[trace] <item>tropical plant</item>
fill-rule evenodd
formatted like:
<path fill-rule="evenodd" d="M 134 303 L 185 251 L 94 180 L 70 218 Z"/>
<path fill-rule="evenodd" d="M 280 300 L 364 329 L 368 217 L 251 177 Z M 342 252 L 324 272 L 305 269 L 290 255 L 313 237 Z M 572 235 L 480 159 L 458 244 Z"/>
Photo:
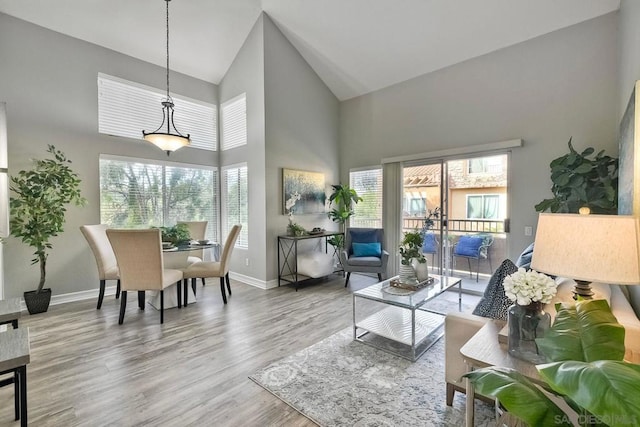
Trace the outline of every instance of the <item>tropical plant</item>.
<path fill-rule="evenodd" d="M 399 246 L 399 253 L 401 257 L 401 265 L 412 265 L 412 260 L 415 259 L 420 263 L 424 263 L 427 261 L 421 251 L 423 243 L 423 236 L 422 231 L 415 231 L 405 232 L 402 240 Z"/>
<path fill-rule="evenodd" d="M 336 185 L 332 185 L 334 191 L 329 198 L 330 206 L 334 207 L 328 214 L 329 218 L 340 225 L 340 231 L 344 232 L 345 225 L 350 217 L 354 215 L 353 205 L 363 200 L 354 189 L 345 184 L 340 184 Z M 343 236 L 337 235 L 328 240 L 329 243 L 338 248 L 342 248 L 344 244 Z"/>
<path fill-rule="evenodd" d="M 570 139 L 568 145 L 570 152 L 550 162 L 553 198 L 544 200 L 536 205 L 534 210 L 541 212 L 548 211 L 562 213 L 577 213 L 581 207 L 588 207 L 593 213 L 608 214 L 617 214 L 618 172 L 618 159 L 605 155 L 603 150 L 597 153 L 594 158 L 588 158 L 596 151 L 591 146 L 580 153 L 575 150 Z"/>
<path fill-rule="evenodd" d="M 536 339 L 539 348 L 550 362 L 536 367 L 544 384 L 540 386 L 547 392 L 563 399 L 576 413 L 573 418 L 577 418 L 580 425 L 630 426 L 640 424 L 640 401 L 637 396 L 640 379 L 640 365 L 624 362 L 624 327 L 617 322 L 606 300 L 588 300 L 575 303 L 557 303 L 557 313 L 554 324 L 544 338 Z M 507 368 L 492 367 L 465 373 L 480 394 L 496 396 L 502 405 L 512 414 L 532 426 L 572 426 L 571 417 L 566 413 L 529 380 L 518 372 Z"/>
<path fill-rule="evenodd" d="M 58 150 L 52 145 L 48 145 L 47 152 L 52 155 L 54 159 L 34 160 L 34 167 L 30 170 L 20 170 L 17 175 L 11 177 L 10 189 L 14 194 L 10 199 L 10 226 L 12 235 L 19 238 L 26 244 L 34 248 L 34 257 L 31 261 L 32 265 L 39 263 L 40 277 L 36 293 L 40 293 L 44 286 L 46 278 L 46 264 L 48 256 L 48 252 L 53 246 L 50 240 L 62 232 L 65 222 L 66 206 L 71 203 L 80 206 L 86 205 L 86 200 L 81 196 L 79 175 L 69 167 L 70 162 L 62 151 Z"/>

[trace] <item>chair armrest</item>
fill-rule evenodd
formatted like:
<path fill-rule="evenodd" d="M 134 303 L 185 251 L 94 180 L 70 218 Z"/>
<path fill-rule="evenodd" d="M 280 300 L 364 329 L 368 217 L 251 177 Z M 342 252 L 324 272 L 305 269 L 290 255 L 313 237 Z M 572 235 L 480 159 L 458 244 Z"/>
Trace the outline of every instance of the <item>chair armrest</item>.
<path fill-rule="evenodd" d="M 381 259 L 383 266 L 386 266 L 389 256 L 389 253 L 385 250 L 382 250 Z"/>
<path fill-rule="evenodd" d="M 340 251 L 340 258 L 341 262 L 343 265 L 347 263 L 348 258 L 348 254 L 346 250 L 345 251 L 344 249 Z"/>
<path fill-rule="evenodd" d="M 461 347 L 487 323 L 492 320 L 491 319 L 463 312 L 449 312 L 445 318 L 445 379 L 447 383 L 455 384 L 464 389 L 466 384 L 461 377 L 468 371 L 460 352 Z"/>

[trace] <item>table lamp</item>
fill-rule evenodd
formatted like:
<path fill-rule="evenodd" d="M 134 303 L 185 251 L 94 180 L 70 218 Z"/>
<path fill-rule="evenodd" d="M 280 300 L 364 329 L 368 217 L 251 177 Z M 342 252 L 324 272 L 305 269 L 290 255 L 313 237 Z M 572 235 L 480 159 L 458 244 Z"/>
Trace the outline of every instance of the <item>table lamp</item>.
<path fill-rule="evenodd" d="M 624 285 L 640 285 L 640 258 L 639 241 L 640 219 L 632 216 L 614 215 L 550 214 L 544 213 L 539 215 L 531 268 L 537 271 L 552 275 L 570 278 L 576 281 L 575 298 L 591 299 L 593 295 L 590 282 Z"/>

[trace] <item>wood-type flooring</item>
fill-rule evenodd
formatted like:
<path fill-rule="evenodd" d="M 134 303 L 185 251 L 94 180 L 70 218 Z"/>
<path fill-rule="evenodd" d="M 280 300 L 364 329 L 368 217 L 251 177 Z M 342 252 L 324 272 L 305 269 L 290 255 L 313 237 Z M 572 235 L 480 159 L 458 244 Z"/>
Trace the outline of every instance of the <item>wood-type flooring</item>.
<path fill-rule="evenodd" d="M 301 287 L 296 293 L 290 285 L 264 291 L 236 281 L 231 283 L 233 293 L 227 305 L 223 305 L 217 280 L 208 280 L 206 287 L 198 283 L 197 302 L 181 309 L 166 309 L 164 325 L 159 324 L 159 312 L 149 305 L 142 311 L 138 309 L 136 293 L 130 294 L 123 325 L 118 325 L 119 302 L 113 295 L 106 296 L 101 310 L 96 310 L 96 299 L 51 306 L 48 312 L 32 316 L 24 312 L 19 327 L 30 327 L 31 345 L 31 362 L 28 366 L 28 402 L 29 426 L 311 426 L 315 424 L 250 380 L 248 376 L 256 370 L 313 344 L 351 325 L 352 319 L 352 291 L 376 283 L 376 278 L 353 274 L 348 288 L 344 288 L 344 279 L 336 275 L 329 279 Z M 13 386 L 0 387 L 0 426 L 16 426 L 20 423 L 13 420 Z"/>

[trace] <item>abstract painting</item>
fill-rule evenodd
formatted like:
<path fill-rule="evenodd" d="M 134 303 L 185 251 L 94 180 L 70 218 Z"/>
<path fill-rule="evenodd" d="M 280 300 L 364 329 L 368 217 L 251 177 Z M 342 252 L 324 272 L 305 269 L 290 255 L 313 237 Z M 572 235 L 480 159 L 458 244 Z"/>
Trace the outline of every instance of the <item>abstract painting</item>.
<path fill-rule="evenodd" d="M 303 214 L 316 214 L 325 212 L 325 177 L 323 173 L 287 169 L 283 169 L 283 214 L 287 215 L 292 214 L 298 215 Z"/>
<path fill-rule="evenodd" d="M 640 215 L 640 166 L 640 123 L 638 123 L 640 118 L 637 95 L 640 88 L 640 81 L 637 81 L 624 114 L 620 125 L 619 138 L 618 205 L 618 214 L 625 215 Z"/>

